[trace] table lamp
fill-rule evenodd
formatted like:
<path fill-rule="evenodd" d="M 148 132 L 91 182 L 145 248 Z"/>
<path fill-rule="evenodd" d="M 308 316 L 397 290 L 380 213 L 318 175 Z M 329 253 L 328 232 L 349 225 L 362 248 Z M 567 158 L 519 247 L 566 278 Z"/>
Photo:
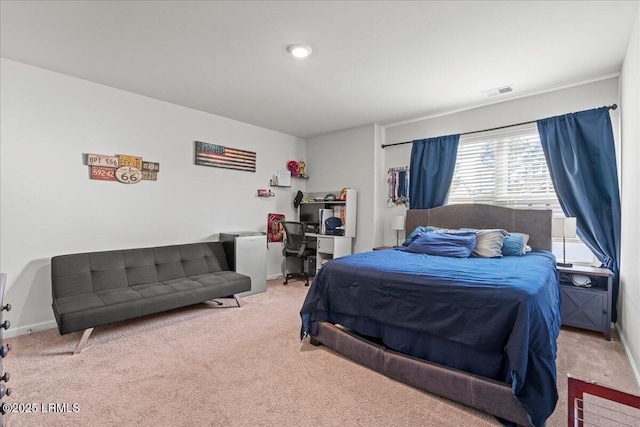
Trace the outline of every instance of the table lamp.
<path fill-rule="evenodd" d="M 563 267 L 571 267 L 574 265 L 571 263 L 566 263 L 566 238 L 575 238 L 577 230 L 577 222 L 575 217 L 560 217 L 556 218 L 552 218 L 552 236 L 556 238 L 563 238 L 563 262 L 557 262 L 557 265 Z"/>
<path fill-rule="evenodd" d="M 394 216 L 391 220 L 390 228 L 396 231 L 396 246 L 399 246 L 399 231 L 404 230 L 405 224 L 405 217 L 403 216 Z"/>

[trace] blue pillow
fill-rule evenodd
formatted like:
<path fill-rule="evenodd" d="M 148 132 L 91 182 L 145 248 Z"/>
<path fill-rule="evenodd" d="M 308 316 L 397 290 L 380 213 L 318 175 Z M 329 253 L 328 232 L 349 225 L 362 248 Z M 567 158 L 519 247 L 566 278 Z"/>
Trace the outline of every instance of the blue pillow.
<path fill-rule="evenodd" d="M 528 241 L 528 235 L 521 233 L 511 233 L 505 237 L 502 248 L 502 256 L 520 256 L 524 254 L 527 241 Z"/>
<path fill-rule="evenodd" d="M 410 245 L 402 250 L 409 252 L 450 257 L 466 258 L 470 256 L 474 249 L 476 244 L 476 233 L 472 232 L 448 233 L 437 233 L 427 232 L 419 235 Z"/>
<path fill-rule="evenodd" d="M 435 228 L 437 227 L 429 226 L 418 226 L 408 235 L 406 239 L 403 243 L 402 246 L 409 246 L 420 234 L 428 232 L 432 232 L 437 229 Z"/>

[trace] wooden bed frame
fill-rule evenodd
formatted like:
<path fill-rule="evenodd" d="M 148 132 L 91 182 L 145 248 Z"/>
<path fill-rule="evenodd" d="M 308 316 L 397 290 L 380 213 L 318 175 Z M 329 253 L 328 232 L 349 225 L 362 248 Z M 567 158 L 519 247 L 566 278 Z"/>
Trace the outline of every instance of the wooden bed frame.
<path fill-rule="evenodd" d="M 389 377 L 420 389 L 458 402 L 523 426 L 531 426 L 527 413 L 512 393 L 511 385 L 433 363 L 390 350 L 385 347 L 367 340 L 341 326 L 325 322 L 319 322 L 317 335 L 311 337 L 311 343 L 315 345 L 323 344 L 352 360 L 377 371 Z M 457 204 L 422 210 L 408 210 L 405 224 L 407 235 L 418 226 L 430 225 L 445 228 L 475 228 L 480 229 L 497 228 L 509 231 L 530 234 L 528 245 L 535 249 L 551 250 L 552 245 L 551 224 L 552 212 L 548 209 L 518 209 L 478 204 Z"/>

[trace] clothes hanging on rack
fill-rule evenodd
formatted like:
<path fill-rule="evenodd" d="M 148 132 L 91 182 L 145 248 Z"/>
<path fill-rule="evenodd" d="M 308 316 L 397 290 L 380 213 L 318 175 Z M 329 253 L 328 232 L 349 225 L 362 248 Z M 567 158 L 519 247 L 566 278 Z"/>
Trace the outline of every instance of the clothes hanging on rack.
<path fill-rule="evenodd" d="M 401 205 L 409 206 L 409 178 L 410 174 L 408 168 L 391 168 L 389 171 L 388 183 L 389 183 L 388 199 L 387 203 L 389 207 Z"/>

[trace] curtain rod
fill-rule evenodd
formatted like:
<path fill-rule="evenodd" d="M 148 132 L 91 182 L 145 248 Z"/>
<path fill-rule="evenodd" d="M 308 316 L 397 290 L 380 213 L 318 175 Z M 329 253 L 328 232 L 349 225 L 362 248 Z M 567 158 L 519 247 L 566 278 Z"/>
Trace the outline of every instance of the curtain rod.
<path fill-rule="evenodd" d="M 527 124 L 535 123 L 539 120 L 534 120 L 530 121 L 514 124 L 508 125 L 487 129 L 467 132 L 459 134 L 460 136 L 490 131 L 503 129 L 522 125 Z M 381 146 L 382 148 L 406 144 L 413 143 L 413 141 L 406 141 L 404 142 L 395 143 L 389 144 L 382 144 Z M 605 107 L 613 110 L 617 110 L 617 104 L 613 104 L 613 105 Z"/>

